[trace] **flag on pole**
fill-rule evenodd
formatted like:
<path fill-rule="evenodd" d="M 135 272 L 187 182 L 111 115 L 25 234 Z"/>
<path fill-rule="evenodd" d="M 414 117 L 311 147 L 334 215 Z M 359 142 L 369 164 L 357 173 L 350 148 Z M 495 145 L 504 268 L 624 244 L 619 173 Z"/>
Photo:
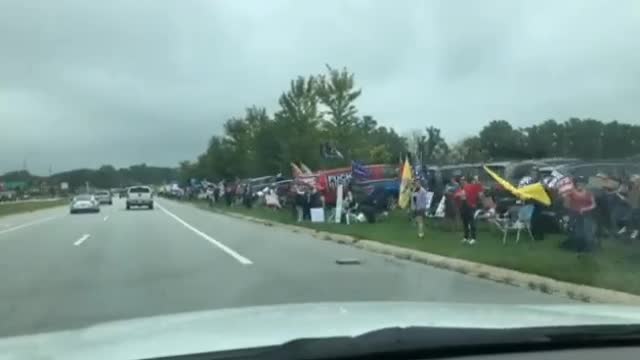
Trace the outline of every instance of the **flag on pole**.
<path fill-rule="evenodd" d="M 369 169 L 360 161 L 352 161 L 352 177 L 356 179 L 367 179 L 371 176 Z"/>
<path fill-rule="evenodd" d="M 302 171 L 303 171 L 305 175 L 309 175 L 313 173 L 310 168 L 305 165 L 304 163 L 300 163 L 300 167 Z"/>
<path fill-rule="evenodd" d="M 400 208 L 405 209 L 410 204 L 412 192 L 412 188 L 413 174 L 412 167 L 407 158 L 402 168 L 400 190 L 399 192 L 398 205 Z"/>
<path fill-rule="evenodd" d="M 523 200 L 527 200 L 532 199 L 541 203 L 548 206 L 551 204 L 551 200 L 544 188 L 539 182 L 521 187 L 522 188 L 517 188 L 494 172 L 487 167 L 483 166 L 485 171 L 501 185 L 504 189 L 508 191 L 518 198 Z"/>
<path fill-rule="evenodd" d="M 292 174 L 294 178 L 298 177 L 302 175 L 303 175 L 303 171 L 294 163 L 292 161 L 291 165 L 292 169 Z"/>

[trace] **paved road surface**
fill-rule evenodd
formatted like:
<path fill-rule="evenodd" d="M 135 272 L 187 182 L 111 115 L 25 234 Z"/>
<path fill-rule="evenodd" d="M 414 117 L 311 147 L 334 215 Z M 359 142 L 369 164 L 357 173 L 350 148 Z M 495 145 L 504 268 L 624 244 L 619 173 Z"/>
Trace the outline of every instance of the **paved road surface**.
<path fill-rule="evenodd" d="M 103 206 L 100 214 L 69 215 L 65 206 L 0 219 L 0 337 L 75 328 L 106 321 L 218 308 L 280 303 L 301 302 L 373 300 L 411 300 L 504 303 L 536 303 L 567 302 L 564 299 L 373 254 L 361 250 L 316 239 L 282 229 L 250 223 L 197 209 L 190 205 L 159 199 L 154 210 L 125 210 L 123 200 L 115 199 L 114 206 Z M 360 258 L 362 265 L 336 265 L 338 258 Z"/>

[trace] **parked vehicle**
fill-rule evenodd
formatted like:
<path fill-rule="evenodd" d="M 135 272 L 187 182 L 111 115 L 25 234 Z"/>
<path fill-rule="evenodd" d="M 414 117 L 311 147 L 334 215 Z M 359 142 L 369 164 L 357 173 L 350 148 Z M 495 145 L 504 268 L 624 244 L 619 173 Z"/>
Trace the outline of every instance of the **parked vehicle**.
<path fill-rule="evenodd" d="M 251 194 L 254 194 L 258 192 L 258 191 L 262 191 L 263 189 L 271 184 L 276 181 L 276 176 L 262 176 L 264 177 L 251 178 L 246 180 L 246 186 L 249 186 Z"/>
<path fill-rule="evenodd" d="M 1 191 L 0 194 L 0 202 L 5 201 L 13 201 L 17 200 L 17 196 L 16 192 L 11 190 L 6 190 L 8 191 Z"/>
<path fill-rule="evenodd" d="M 599 174 L 603 174 L 615 179 L 622 179 L 630 177 L 633 174 L 640 174 L 640 164 L 627 161 L 597 161 L 595 162 L 587 162 L 563 165 L 556 168 L 556 171 L 560 174 L 573 177 L 580 176 L 588 178 L 593 177 Z"/>
<path fill-rule="evenodd" d="M 476 175 L 480 175 L 480 165 L 471 163 L 465 163 L 463 164 L 447 165 L 429 169 L 435 173 L 438 179 L 441 184 L 446 184 L 453 178 L 460 175 L 470 178 Z"/>
<path fill-rule="evenodd" d="M 359 203 L 370 201 L 372 196 L 380 192 L 383 194 L 387 208 L 392 210 L 397 204 L 400 185 L 400 180 L 396 178 L 397 179 L 383 179 L 352 182 L 352 189 L 355 201 Z"/>
<path fill-rule="evenodd" d="M 298 176 L 295 180 L 300 181 L 315 187 L 325 198 L 325 204 L 331 206 L 335 205 L 338 185 L 348 186 L 352 180 L 352 167 L 345 167 L 320 171 L 314 174 Z M 368 177 L 354 180 L 361 181 L 388 180 L 399 181 L 399 166 L 388 164 L 374 164 L 363 166 L 368 172 Z"/>

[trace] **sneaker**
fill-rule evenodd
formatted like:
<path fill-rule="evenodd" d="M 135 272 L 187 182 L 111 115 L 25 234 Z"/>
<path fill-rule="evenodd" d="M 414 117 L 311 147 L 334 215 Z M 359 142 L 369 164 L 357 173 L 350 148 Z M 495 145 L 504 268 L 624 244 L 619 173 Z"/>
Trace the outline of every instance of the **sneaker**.
<path fill-rule="evenodd" d="M 619 235 L 621 235 L 625 233 L 627 229 L 626 227 L 627 226 L 623 227 L 616 233 Z"/>
<path fill-rule="evenodd" d="M 469 245 L 472 245 L 476 243 L 476 240 L 474 239 L 470 239 L 468 242 Z"/>
<path fill-rule="evenodd" d="M 631 233 L 630 238 L 632 239 L 636 239 L 638 237 L 639 231 L 637 230 L 635 230 Z"/>
<path fill-rule="evenodd" d="M 422 239 L 423 237 L 424 239 L 424 234 L 418 234 L 418 237 Z"/>
<path fill-rule="evenodd" d="M 470 241 L 466 238 L 465 237 L 462 241 L 463 244 L 465 244 L 469 242 Z"/>

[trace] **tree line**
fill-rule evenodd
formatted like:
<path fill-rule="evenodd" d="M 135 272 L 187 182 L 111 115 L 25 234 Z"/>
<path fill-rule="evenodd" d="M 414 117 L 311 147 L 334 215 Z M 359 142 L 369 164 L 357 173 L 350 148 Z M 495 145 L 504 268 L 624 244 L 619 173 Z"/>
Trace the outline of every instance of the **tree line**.
<path fill-rule="evenodd" d="M 124 168 L 117 169 L 111 165 L 104 165 L 97 169 L 77 169 L 53 174 L 50 176 L 38 176 L 30 174 L 28 171 L 24 170 L 9 172 L 0 177 L 0 182 L 24 182 L 29 186 L 38 186 L 44 183 L 56 186 L 64 181 L 69 184 L 70 189 L 75 189 L 84 187 L 87 182 L 94 188 L 109 189 L 107 188 L 123 187 L 138 184 L 162 184 L 171 181 L 178 181 L 178 171 L 176 168 L 148 166 L 145 164 L 139 164 Z"/>
<path fill-rule="evenodd" d="M 439 128 L 429 126 L 403 137 L 390 127 L 380 126 L 373 116 L 360 114 L 355 104 L 363 91 L 356 86 L 354 74 L 345 69 L 337 69 L 327 66 L 325 74 L 300 76 L 291 81 L 288 88 L 277 100 L 278 110 L 270 116 L 264 107 L 253 106 L 246 108 L 244 114 L 227 120 L 224 124 L 224 134 L 212 136 L 205 151 L 194 161 L 180 162 L 180 176 L 183 181 L 193 178 L 214 180 L 252 177 L 279 173 L 290 175 L 291 163 L 303 163 L 312 169 L 348 166 L 353 159 L 367 163 L 395 163 L 407 154 L 415 154 L 423 164 L 437 164 L 551 157 L 568 157 L 589 160 L 625 157 L 640 153 L 640 126 L 620 123 L 615 121 L 606 123 L 598 120 L 573 118 L 560 122 L 552 119 L 524 128 L 515 128 L 506 120 L 492 120 L 478 134 L 452 144 L 446 143 Z"/>

